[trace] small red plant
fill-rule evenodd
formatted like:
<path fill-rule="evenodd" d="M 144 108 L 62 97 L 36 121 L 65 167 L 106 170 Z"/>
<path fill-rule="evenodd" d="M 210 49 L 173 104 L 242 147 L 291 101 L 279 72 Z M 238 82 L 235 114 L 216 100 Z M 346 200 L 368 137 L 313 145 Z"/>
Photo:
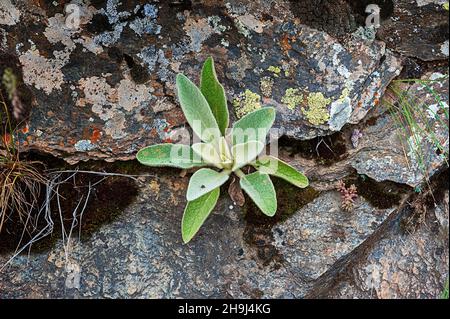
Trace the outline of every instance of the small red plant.
<path fill-rule="evenodd" d="M 358 197 L 357 190 L 356 186 L 353 184 L 349 187 L 347 188 L 345 184 L 342 180 L 339 180 L 337 188 L 338 190 L 341 194 L 342 201 L 341 208 L 345 211 L 349 212 L 353 210 L 354 203 L 357 197 Z"/>

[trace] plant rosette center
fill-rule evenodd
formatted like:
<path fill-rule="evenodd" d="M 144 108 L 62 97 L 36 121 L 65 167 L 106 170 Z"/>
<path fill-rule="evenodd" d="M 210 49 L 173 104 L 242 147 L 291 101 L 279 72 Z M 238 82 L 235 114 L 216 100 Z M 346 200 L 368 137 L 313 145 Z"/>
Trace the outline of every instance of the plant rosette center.
<path fill-rule="evenodd" d="M 244 166 L 254 161 L 264 148 L 265 145 L 261 142 L 257 141 L 251 141 L 234 145 L 230 147 L 226 137 L 221 136 L 218 141 L 215 140 L 209 143 L 197 143 L 192 145 L 192 148 L 195 154 L 199 156 L 201 161 L 205 163 L 228 172 L 235 172 Z M 231 136 L 229 134 L 228 139 L 229 140 Z"/>
<path fill-rule="evenodd" d="M 184 169 L 199 168 L 190 179 L 186 195 L 187 201 L 182 220 L 182 238 L 185 243 L 189 242 L 195 235 L 213 210 L 220 195 L 220 187 L 227 182 L 232 172 L 239 177 L 239 186 L 255 203 L 262 213 L 268 216 L 274 216 L 277 210 L 277 202 L 275 189 L 269 175 L 279 177 L 300 188 L 306 188 L 309 184 L 307 177 L 293 167 L 273 156 L 267 155 L 260 155 L 264 149 L 268 133 L 275 120 L 276 113 L 273 107 L 263 107 L 246 115 L 240 119 L 229 129 L 229 116 L 226 96 L 224 88 L 217 79 L 213 59 L 208 57 L 202 68 L 200 88 L 182 74 L 177 75 L 176 84 L 179 101 L 184 114 L 195 135 L 202 141 L 191 146 L 180 144 L 159 144 L 146 147 L 140 150 L 135 158 L 144 165 L 156 167 L 166 166 Z M 252 166 L 257 171 L 245 175 L 240 169 L 248 165 Z M 204 166 L 210 166 L 216 169 L 212 169 Z"/>

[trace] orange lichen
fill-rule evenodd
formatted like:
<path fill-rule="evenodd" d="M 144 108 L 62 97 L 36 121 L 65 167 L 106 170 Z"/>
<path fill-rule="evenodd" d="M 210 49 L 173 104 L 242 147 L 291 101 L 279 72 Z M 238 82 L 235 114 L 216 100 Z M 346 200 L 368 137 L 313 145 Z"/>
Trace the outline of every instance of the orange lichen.
<path fill-rule="evenodd" d="M 282 36 L 280 43 L 281 48 L 285 51 L 288 51 L 292 49 L 292 47 L 289 41 L 289 36 L 286 34 Z"/>
<path fill-rule="evenodd" d="M 169 125 L 172 127 L 181 125 L 185 123 L 186 123 L 186 119 L 184 115 L 181 110 L 179 110 L 175 109 L 164 113 L 164 117 Z"/>
<path fill-rule="evenodd" d="M 25 125 L 22 129 L 22 133 L 27 134 L 29 132 L 29 128 L 28 125 Z"/>
<path fill-rule="evenodd" d="M 172 59 L 173 55 L 173 51 L 171 50 L 167 50 L 164 52 L 165 58 L 169 59 Z"/>
<path fill-rule="evenodd" d="M 90 137 L 90 142 L 94 144 L 98 142 L 102 135 L 102 132 L 98 129 L 95 128 L 92 133 Z"/>

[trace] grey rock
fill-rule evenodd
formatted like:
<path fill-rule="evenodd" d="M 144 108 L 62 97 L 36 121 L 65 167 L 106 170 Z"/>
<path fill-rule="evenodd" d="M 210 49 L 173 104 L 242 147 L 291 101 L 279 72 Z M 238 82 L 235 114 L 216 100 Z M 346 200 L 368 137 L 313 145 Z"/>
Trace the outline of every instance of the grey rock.
<path fill-rule="evenodd" d="M 405 205 L 404 197 L 447 164 L 443 153 L 448 153 L 448 126 L 441 124 L 447 119 L 424 84 L 399 84 L 400 88 L 421 103 L 425 116 L 417 124 L 431 131 L 444 147 L 441 151 L 426 137 L 415 144 L 402 137 L 402 129 L 388 111 L 386 102 L 399 103 L 386 89 L 402 68 L 402 59 L 397 53 L 426 60 L 443 58 L 440 38 L 428 37 L 427 32 L 439 30 L 446 22 L 437 6 L 440 1 L 396 1 L 393 15 L 385 19 L 375 38 L 375 29 L 358 26 L 357 7 L 344 0 L 276 1 L 194 1 L 189 6 L 112 1 L 100 5 L 77 1 L 82 13 L 79 28 L 67 28 L 62 3 L 3 1 L 0 5 L 0 75 L 10 66 L 26 86 L 21 93 L 30 91 L 35 101 L 25 130 L 19 135 L 22 150 L 35 149 L 61 157 L 70 163 L 93 159 L 112 161 L 134 159 L 137 150 L 144 146 L 169 140 L 172 132 L 185 126 L 186 122 L 176 99 L 174 80 L 176 73 L 182 72 L 197 81 L 202 62 L 210 55 L 214 57 L 219 77 L 227 89 L 232 120 L 251 109 L 272 105 L 278 110 L 275 127 L 292 140 L 279 149 L 280 158 L 306 173 L 312 183 L 310 188 L 301 191 L 278 182 L 279 211 L 274 219 L 265 218 L 249 203 L 240 209 L 223 193 L 217 207 L 190 245 L 182 245 L 180 228 L 188 177 L 177 177 L 173 170 L 150 170 L 152 177 L 140 178 L 140 192 L 128 207 L 112 207 L 107 222 L 98 224 L 96 209 L 87 209 L 85 218 L 93 218 L 95 231 L 85 236 L 88 227 L 64 244 L 55 229 L 51 244 L 9 260 L 14 251 L 2 248 L 6 241 L 0 241 L 0 267 L 10 260 L 8 265 L 0 270 L 0 290 L 4 298 L 213 298 L 298 298 L 302 297 L 367 298 L 430 298 L 439 295 L 448 269 L 448 196 L 426 215 L 426 222 L 410 233 L 401 233 L 397 219 Z M 359 197 L 352 212 L 342 212 L 340 194 L 335 190 L 338 179 L 358 184 Z M 312 106 L 307 99 L 311 96 L 326 106 L 320 110 L 329 117 L 321 124 L 314 125 L 307 116 Z M 448 111 L 448 79 L 429 84 Z M 420 163 L 413 149 L 419 147 L 426 156 Z M 98 200 L 103 205 L 111 200 L 109 190 Z M 436 79 L 440 74 L 426 73 L 422 80 Z M 422 23 L 431 17 L 435 20 L 430 28 Z M 418 26 L 419 32 L 411 32 L 407 23 Z M 245 99 L 247 90 L 257 100 Z M 28 94 L 21 94 L 22 101 L 28 101 Z M 128 190 L 122 186 L 121 197 Z"/>
<path fill-rule="evenodd" d="M 449 26 L 448 17 L 448 11 L 444 9 L 443 5 L 445 1 L 425 1 L 419 0 L 415 1 L 405 0 L 394 0 L 394 12 L 389 19 L 383 23 L 377 34 L 378 38 L 386 43 L 389 48 L 406 56 L 418 58 L 425 61 L 441 60 L 448 59 L 448 42 L 449 44 L 448 31 Z"/>
<path fill-rule="evenodd" d="M 374 245 L 364 257 L 357 258 L 350 267 L 342 271 L 345 275 L 325 291 L 321 289 L 322 294 L 312 295 L 330 298 L 358 298 L 365 299 L 369 298 L 386 299 L 432 299 L 441 298 L 448 276 L 449 259 L 448 230 L 438 220 L 438 214 L 448 224 L 448 190 L 443 201 L 435 208 L 427 212 L 422 212 L 425 216 L 414 231 L 404 231 L 401 222 L 393 223 L 392 227 L 384 232 L 383 237 L 378 241 Z"/>
<path fill-rule="evenodd" d="M 91 159 L 101 159 L 109 161 L 132 159 L 139 148 L 147 145 L 166 141 L 174 130 L 185 125 L 185 120 L 175 96 L 175 74 L 182 72 L 197 81 L 202 62 L 210 55 L 214 57 L 219 77 L 227 89 L 230 108 L 247 89 L 256 94 L 261 99 L 257 106 L 276 105 L 278 113 L 276 125 L 287 135 L 297 139 L 310 139 L 320 135 L 326 135 L 348 123 L 358 123 L 383 92 L 390 80 L 398 74 L 401 68 L 401 60 L 386 49 L 383 42 L 362 37 L 348 28 L 347 38 L 340 40 L 314 28 L 315 24 L 305 25 L 296 17 L 295 4 L 288 1 L 259 1 L 231 1 L 214 5 L 207 1 L 196 2 L 190 7 L 174 6 L 161 2 L 150 7 L 143 2 L 134 4 L 109 1 L 104 5 L 90 5 L 86 2 L 76 2 L 81 14 L 79 28 L 73 27 L 61 4 L 44 4 L 39 6 L 31 2 L 8 3 L 9 12 L 0 23 L 0 33 L 4 37 L 0 51 L 10 55 L 22 67 L 23 81 L 31 89 L 35 102 L 28 123 L 28 130 L 19 137 L 23 149 L 35 149 L 62 157 L 71 163 Z M 326 105 L 325 113 L 332 112 L 330 121 L 316 126 L 305 117 L 305 111 L 313 108 L 307 101 L 308 95 L 321 92 L 331 102 Z M 304 99 L 291 109 L 282 101 L 288 89 L 297 89 Z M 260 88 L 260 80 L 270 78 L 272 89 L 268 97 Z M 237 110 L 231 110 L 233 117 L 253 107 L 244 101 Z M 336 113 L 336 102 L 344 98 L 351 104 Z M 77 148 L 84 141 L 90 141 L 93 146 Z"/>
<path fill-rule="evenodd" d="M 352 213 L 340 211 L 340 195 L 336 192 L 325 192 L 285 220 L 267 224 L 258 222 L 265 217 L 257 214 L 253 222 L 225 196 L 221 199 L 218 206 L 194 240 L 188 245 L 182 244 L 180 228 L 187 178 L 177 179 L 161 173 L 158 178 L 147 178 L 136 200 L 112 222 L 101 227 L 88 239 L 80 241 L 74 235 L 66 258 L 60 239 L 48 251 L 18 256 L 0 272 L 0 289 L 4 298 L 174 298 L 178 297 L 193 298 L 219 297 L 250 298 L 302 298 L 317 278 L 342 256 L 349 253 L 369 236 L 396 207 L 379 210 L 372 207 L 361 196 Z M 3 252 L 0 256 L 0 264 L 4 264 L 12 254 Z"/>
<path fill-rule="evenodd" d="M 367 146 L 366 150 L 353 158 L 352 165 L 360 174 L 366 174 L 379 181 L 388 180 L 415 186 L 421 183 L 425 178 L 433 175 L 447 160 L 449 146 L 448 133 L 448 77 L 444 80 L 429 84 L 415 83 L 409 87 L 405 85 L 401 90 L 402 94 L 407 93 L 410 97 L 407 103 L 411 103 L 411 108 L 414 115 L 416 126 L 415 132 L 411 132 L 411 126 L 406 126 L 405 121 L 402 125 L 399 120 L 394 120 L 398 116 L 389 116 L 379 120 L 376 124 L 365 129 L 361 141 Z M 445 77 L 441 74 L 425 74 L 421 80 L 427 81 L 436 77 Z M 372 139 L 374 135 L 379 134 L 384 131 L 387 135 L 380 140 Z M 383 130 L 382 126 L 390 126 L 391 130 Z M 402 102 L 397 99 L 394 103 Z"/>
<path fill-rule="evenodd" d="M 409 134 L 411 130 L 410 126 L 401 125 L 396 115 L 392 115 L 391 110 L 398 110 L 397 106 L 389 107 L 398 103 L 399 99 L 390 92 L 380 104 L 370 112 L 368 116 L 358 125 L 345 127 L 337 135 L 344 147 L 341 153 L 335 154 L 335 159 L 328 165 L 319 165 L 318 161 L 307 157 L 301 152 L 296 152 L 289 149 L 280 149 L 279 156 L 285 161 L 305 172 L 309 176 L 313 186 L 319 189 L 328 189 L 335 186 L 332 182 L 347 177 L 354 168 L 360 174 L 366 175 L 379 182 L 390 181 L 415 187 L 421 184 L 427 176 L 430 177 L 443 166 L 447 165 L 449 145 L 448 134 L 448 79 L 443 74 L 429 73 L 423 76 L 422 80 L 427 81 L 440 78 L 440 81 L 430 82 L 408 84 L 400 83 L 399 93 L 408 94 L 409 102 L 416 111 L 414 117 L 416 121 L 416 136 L 412 138 Z M 333 139 L 324 138 L 322 142 L 326 144 L 337 153 L 337 145 L 333 145 Z M 356 128 L 359 138 L 356 146 L 351 142 Z M 314 155 L 317 151 L 317 147 L 310 150 Z"/>

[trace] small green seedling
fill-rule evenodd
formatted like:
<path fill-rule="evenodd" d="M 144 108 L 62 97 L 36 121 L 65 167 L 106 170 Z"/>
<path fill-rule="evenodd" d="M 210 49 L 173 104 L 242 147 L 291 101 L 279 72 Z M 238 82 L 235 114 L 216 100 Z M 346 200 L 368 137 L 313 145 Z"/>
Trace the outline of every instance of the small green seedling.
<path fill-rule="evenodd" d="M 229 118 L 225 90 L 219 82 L 215 71 L 213 59 L 210 57 L 205 61 L 201 75 L 200 89 L 183 74 L 177 74 L 176 85 L 181 106 L 187 120 L 194 132 L 203 142 L 197 143 L 191 146 L 179 144 L 160 144 L 147 147 L 140 150 L 137 155 L 137 160 L 142 164 L 155 167 L 167 166 L 185 169 L 197 167 L 211 166 L 216 169 L 201 168 L 192 175 L 187 190 L 187 202 L 182 221 L 182 237 L 185 244 L 193 238 L 214 208 L 220 195 L 220 188 L 229 178 L 232 172 L 240 178 L 240 186 L 248 195 L 265 215 L 273 217 L 277 210 L 277 202 L 275 190 L 269 175 L 273 175 L 283 179 L 298 187 L 303 188 L 307 187 L 309 183 L 307 177 L 286 163 L 272 156 L 265 155 L 257 157 L 265 147 L 267 135 L 275 120 L 275 109 L 271 107 L 265 107 L 248 114 L 235 123 L 232 128 L 228 130 Z M 247 175 L 240 169 L 248 165 L 252 166 L 257 170 Z"/>

